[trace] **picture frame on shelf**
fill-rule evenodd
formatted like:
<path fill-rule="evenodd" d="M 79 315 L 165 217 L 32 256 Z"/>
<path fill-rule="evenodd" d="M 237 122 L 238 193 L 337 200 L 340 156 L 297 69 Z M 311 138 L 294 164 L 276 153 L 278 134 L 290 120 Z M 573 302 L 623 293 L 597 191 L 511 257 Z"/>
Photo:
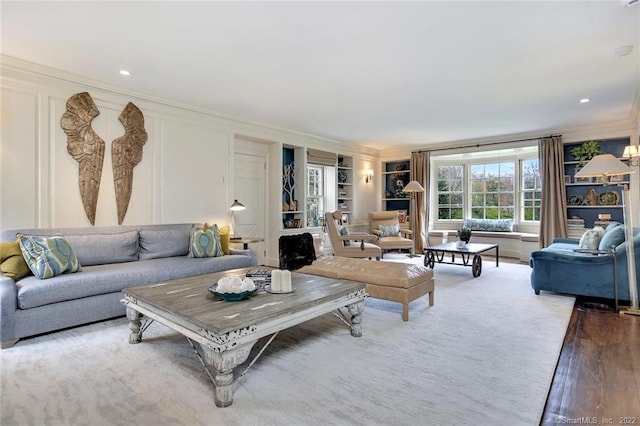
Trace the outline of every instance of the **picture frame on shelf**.
<path fill-rule="evenodd" d="M 614 175 L 610 177 L 610 182 L 622 182 L 624 179 L 624 175 Z"/>
<path fill-rule="evenodd" d="M 407 218 L 407 211 L 405 210 L 398 210 L 398 222 L 401 223 L 405 223 Z"/>
<path fill-rule="evenodd" d="M 575 182 L 578 183 L 592 183 L 592 178 L 590 177 L 579 177 L 575 176 Z"/>
<path fill-rule="evenodd" d="M 348 214 L 343 213 L 342 216 L 341 220 L 342 224 L 348 224 L 349 222 Z"/>
<path fill-rule="evenodd" d="M 292 228 L 300 228 L 300 224 L 301 222 L 299 218 L 295 218 L 291 221 L 293 221 L 292 226 Z"/>
<path fill-rule="evenodd" d="M 564 180 L 565 184 L 569 184 L 572 183 L 572 180 L 570 175 L 564 175 Z"/>

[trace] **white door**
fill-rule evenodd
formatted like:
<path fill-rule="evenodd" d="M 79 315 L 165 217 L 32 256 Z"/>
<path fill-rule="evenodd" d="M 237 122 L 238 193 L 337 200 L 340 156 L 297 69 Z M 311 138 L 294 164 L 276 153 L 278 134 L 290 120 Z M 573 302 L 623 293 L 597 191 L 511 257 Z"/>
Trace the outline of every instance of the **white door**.
<path fill-rule="evenodd" d="M 236 152 L 234 164 L 234 193 L 232 198 L 237 200 L 244 205 L 247 209 L 234 212 L 235 236 L 260 238 L 265 239 L 266 219 L 266 190 L 267 184 L 266 155 L 261 155 L 258 151 L 257 155 Z M 249 244 L 249 248 L 256 253 L 259 264 L 264 264 L 265 248 L 266 246 L 264 242 Z M 241 248 L 239 245 L 234 248 Z"/>

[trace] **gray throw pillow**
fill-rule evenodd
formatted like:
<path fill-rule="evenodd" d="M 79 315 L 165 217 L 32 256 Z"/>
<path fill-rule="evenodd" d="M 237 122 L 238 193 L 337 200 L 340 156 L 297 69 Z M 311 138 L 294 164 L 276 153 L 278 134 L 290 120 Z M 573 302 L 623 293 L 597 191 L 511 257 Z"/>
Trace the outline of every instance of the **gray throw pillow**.
<path fill-rule="evenodd" d="M 143 230 L 140 231 L 140 260 L 178 256 L 187 256 L 189 249 L 189 233 L 175 229 L 157 230 Z"/>
<path fill-rule="evenodd" d="M 399 224 L 392 224 L 390 225 L 380 225 L 378 226 L 379 230 L 382 234 L 382 237 L 394 236 L 398 236 L 400 235 L 400 231 Z"/>
<path fill-rule="evenodd" d="M 604 228 L 599 226 L 595 226 L 595 227 L 586 231 L 582 236 L 579 243 L 579 249 L 597 250 L 599 246 L 601 240 L 605 232 Z"/>
<path fill-rule="evenodd" d="M 126 262 L 134 261 L 138 261 L 138 248 L 139 234 L 137 230 L 119 233 L 101 234 L 64 235 L 73 248 L 81 265 L 85 266 Z"/>

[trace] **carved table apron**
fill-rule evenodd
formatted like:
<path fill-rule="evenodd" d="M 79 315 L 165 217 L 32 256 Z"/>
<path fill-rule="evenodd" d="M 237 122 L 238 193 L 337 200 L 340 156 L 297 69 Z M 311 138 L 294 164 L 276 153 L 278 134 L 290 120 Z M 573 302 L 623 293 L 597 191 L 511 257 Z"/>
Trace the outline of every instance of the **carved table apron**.
<path fill-rule="evenodd" d="M 143 317 L 159 322 L 200 344 L 203 351 L 206 365 L 214 370 L 215 402 L 218 407 L 226 407 L 233 403 L 234 384 L 233 369 L 247 359 L 254 344 L 261 338 L 343 307 L 347 308 L 350 315 L 349 322 L 352 336 L 358 337 L 362 335 L 360 322 L 366 295 L 366 284 L 352 281 L 328 278 L 292 272 L 292 281 L 295 291 L 287 294 L 268 294 L 261 288 L 249 299 L 237 302 L 222 301 L 211 294 L 208 288 L 224 276 L 243 276 L 249 268 L 197 276 L 156 284 L 124 289 L 125 297 L 122 302 L 126 307 L 127 316 L 130 322 L 130 335 L 129 342 L 133 344 L 142 342 L 142 321 Z"/>

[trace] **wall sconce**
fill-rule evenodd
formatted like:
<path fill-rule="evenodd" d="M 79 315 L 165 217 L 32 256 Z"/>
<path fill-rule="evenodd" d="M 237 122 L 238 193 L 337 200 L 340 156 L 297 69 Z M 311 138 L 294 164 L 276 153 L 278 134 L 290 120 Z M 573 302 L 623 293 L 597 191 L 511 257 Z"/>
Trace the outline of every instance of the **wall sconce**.
<path fill-rule="evenodd" d="M 369 169 L 365 171 L 365 183 L 367 183 L 367 184 L 371 182 L 373 178 L 373 170 Z"/>
<path fill-rule="evenodd" d="M 628 158 L 630 167 L 631 166 L 638 166 L 640 162 L 640 150 L 639 146 L 635 145 L 629 145 L 624 148 L 623 156 L 624 158 Z"/>

